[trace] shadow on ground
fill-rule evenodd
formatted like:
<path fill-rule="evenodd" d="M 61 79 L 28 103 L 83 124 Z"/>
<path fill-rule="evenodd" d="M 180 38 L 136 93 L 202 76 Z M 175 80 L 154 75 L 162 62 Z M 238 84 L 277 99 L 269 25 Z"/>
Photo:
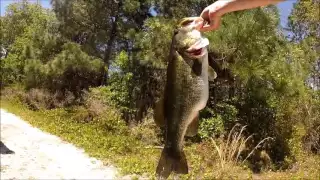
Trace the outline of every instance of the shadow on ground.
<path fill-rule="evenodd" d="M 15 152 L 11 150 L 1 141 L 0 142 L 0 154 L 14 154 Z"/>

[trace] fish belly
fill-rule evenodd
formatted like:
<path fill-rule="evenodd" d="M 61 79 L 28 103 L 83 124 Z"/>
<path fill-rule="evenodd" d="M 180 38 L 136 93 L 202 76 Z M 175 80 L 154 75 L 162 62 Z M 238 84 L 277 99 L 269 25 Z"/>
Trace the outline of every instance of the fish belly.
<path fill-rule="evenodd" d="M 196 94 L 197 98 L 193 98 L 195 99 L 194 105 L 194 109 L 195 111 L 199 111 L 203 109 L 206 106 L 208 98 L 209 98 L 209 85 L 208 80 L 204 79 L 201 79 L 198 83 L 198 85 L 196 89 L 194 90 L 194 94 Z"/>

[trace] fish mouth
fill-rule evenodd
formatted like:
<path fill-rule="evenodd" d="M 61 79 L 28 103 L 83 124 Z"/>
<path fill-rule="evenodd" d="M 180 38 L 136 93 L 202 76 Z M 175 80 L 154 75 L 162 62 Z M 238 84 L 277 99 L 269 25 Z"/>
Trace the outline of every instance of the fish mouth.
<path fill-rule="evenodd" d="M 205 49 L 208 44 L 209 46 L 209 42 L 207 38 L 204 38 L 198 41 L 186 50 L 187 53 L 191 56 L 196 57 L 203 56 L 205 53 Z"/>
<path fill-rule="evenodd" d="M 188 51 L 188 54 L 192 56 L 199 56 L 203 54 L 204 48 L 199 48 L 201 49 L 197 49 L 190 51 Z"/>

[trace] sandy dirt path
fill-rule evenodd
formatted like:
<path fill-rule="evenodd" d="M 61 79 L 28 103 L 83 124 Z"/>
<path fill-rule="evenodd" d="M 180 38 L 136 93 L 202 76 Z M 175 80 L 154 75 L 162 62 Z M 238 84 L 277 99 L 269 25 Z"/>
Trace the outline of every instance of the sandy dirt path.
<path fill-rule="evenodd" d="M 18 117 L 2 109 L 1 110 L 1 179 L 116 179 L 117 172 L 114 166 L 104 166 L 101 161 L 90 157 L 82 150 L 77 148 L 73 145 L 63 141 L 59 138 L 33 127 Z"/>

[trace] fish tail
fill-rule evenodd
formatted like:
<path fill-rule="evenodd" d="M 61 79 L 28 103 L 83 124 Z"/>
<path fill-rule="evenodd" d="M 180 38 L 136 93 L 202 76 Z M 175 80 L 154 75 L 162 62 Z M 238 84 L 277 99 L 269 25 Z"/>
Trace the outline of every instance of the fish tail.
<path fill-rule="evenodd" d="M 167 149 L 163 149 L 159 162 L 156 171 L 157 175 L 160 176 L 161 179 L 167 179 L 170 175 L 172 171 L 178 174 L 188 174 L 188 169 L 187 160 L 184 152 L 182 150 L 179 154 L 179 156 L 170 156 Z"/>

